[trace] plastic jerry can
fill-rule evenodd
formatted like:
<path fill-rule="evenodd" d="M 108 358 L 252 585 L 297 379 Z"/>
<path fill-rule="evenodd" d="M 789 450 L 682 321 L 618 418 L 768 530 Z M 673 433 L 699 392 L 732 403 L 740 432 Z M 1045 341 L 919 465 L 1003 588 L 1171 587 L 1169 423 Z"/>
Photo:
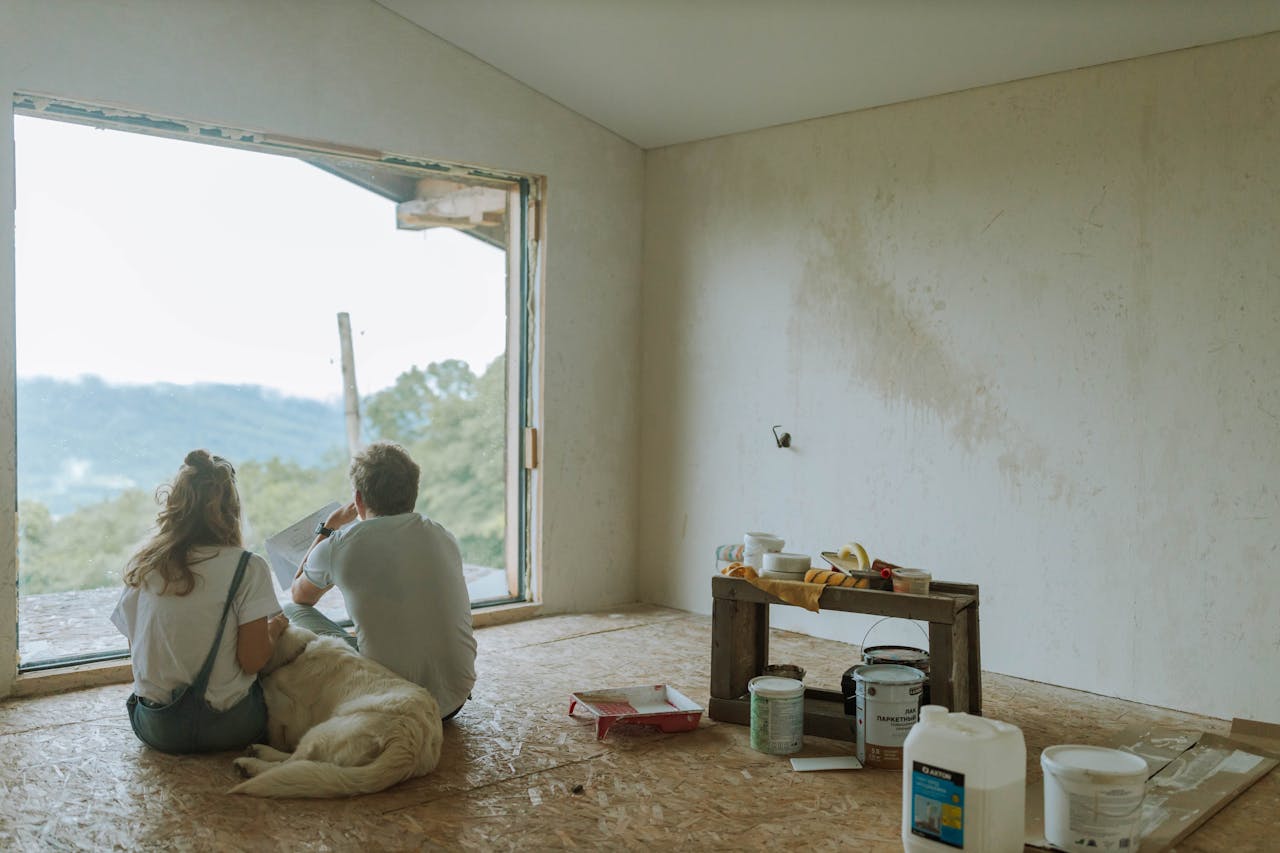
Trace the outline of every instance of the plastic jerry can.
<path fill-rule="evenodd" d="M 1021 730 L 1014 725 L 958 712 L 950 714 L 944 706 L 928 705 L 921 709 L 920 719 L 904 741 L 902 840 L 907 853 L 959 850 L 1020 853 L 1023 849 L 1026 775 L 1026 748 Z"/>

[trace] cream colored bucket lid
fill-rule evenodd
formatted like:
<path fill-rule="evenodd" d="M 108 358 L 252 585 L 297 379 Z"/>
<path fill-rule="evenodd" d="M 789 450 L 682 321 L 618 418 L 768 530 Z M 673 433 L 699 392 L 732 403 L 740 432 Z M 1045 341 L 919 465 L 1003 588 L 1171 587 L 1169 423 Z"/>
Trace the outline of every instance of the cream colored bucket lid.
<path fill-rule="evenodd" d="M 803 696 L 804 687 L 802 682 L 794 679 L 772 676 L 760 676 L 750 680 L 748 687 L 750 693 L 766 698 L 777 698 L 782 699 Z"/>
<path fill-rule="evenodd" d="M 1041 755 L 1042 770 L 1060 777 L 1080 781 L 1105 784 L 1127 784 L 1144 783 L 1148 775 L 1147 761 L 1135 754 L 1116 749 L 1096 746 L 1067 744 L 1047 747 Z"/>

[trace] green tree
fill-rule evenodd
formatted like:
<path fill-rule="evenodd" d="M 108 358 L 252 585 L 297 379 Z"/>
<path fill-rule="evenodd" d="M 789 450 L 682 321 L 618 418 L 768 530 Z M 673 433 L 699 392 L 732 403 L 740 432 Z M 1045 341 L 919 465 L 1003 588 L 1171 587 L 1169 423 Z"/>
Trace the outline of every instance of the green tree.
<path fill-rule="evenodd" d="M 19 587 L 24 595 L 111 586 L 120 583 L 126 562 L 152 529 L 158 509 L 151 494 L 139 489 L 129 489 L 112 499 L 81 508 L 55 520 L 44 505 L 36 501 L 20 501 L 18 517 L 19 539 Z"/>
<path fill-rule="evenodd" d="M 237 468 L 237 484 L 241 498 L 246 548 L 263 554 L 265 539 L 331 501 L 345 502 L 350 499 L 350 487 L 347 475 L 348 461 L 344 451 L 335 449 L 326 455 L 324 465 L 308 467 L 274 457 L 266 461 L 246 461 Z"/>
<path fill-rule="evenodd" d="M 465 562 L 492 567 L 505 566 L 505 416 L 506 384 L 505 357 L 498 357 L 478 379 L 465 362 L 454 360 L 430 364 L 425 370 L 415 367 L 401 374 L 393 386 L 368 398 L 365 409 L 373 437 L 401 442 L 422 468 L 421 492 L 415 509 L 447 526 L 458 539 Z"/>
<path fill-rule="evenodd" d="M 499 357 L 477 378 L 466 362 L 451 359 L 401 373 L 393 386 L 365 399 L 366 421 L 371 437 L 395 440 L 404 445 L 422 468 L 421 491 L 415 508 L 448 527 L 459 540 L 465 562 L 491 567 L 505 566 L 506 359 Z M 19 586 L 24 595 L 119 585 L 127 561 L 153 529 L 158 509 L 152 493 L 132 488 L 111 498 L 57 517 L 40 501 L 24 500 L 19 503 Z M 319 465 L 308 466 L 274 457 L 264 460 L 239 460 L 237 471 L 247 547 L 262 553 L 264 539 L 331 500 L 346 501 L 351 497 L 346 452 L 335 447 Z"/>

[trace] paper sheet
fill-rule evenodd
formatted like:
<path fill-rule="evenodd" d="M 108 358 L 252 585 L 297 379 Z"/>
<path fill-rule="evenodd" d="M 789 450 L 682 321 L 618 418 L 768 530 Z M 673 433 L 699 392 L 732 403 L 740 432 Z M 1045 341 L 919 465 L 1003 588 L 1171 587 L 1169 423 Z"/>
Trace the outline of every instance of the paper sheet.
<path fill-rule="evenodd" d="M 827 756 L 825 757 L 795 758 L 790 759 L 794 771 L 858 770 L 862 769 L 862 765 L 855 756 Z"/>
<path fill-rule="evenodd" d="M 316 537 L 315 527 L 344 504 L 331 502 L 267 539 L 265 543 L 266 557 L 274 575 L 282 590 L 290 589 L 299 567 Z"/>

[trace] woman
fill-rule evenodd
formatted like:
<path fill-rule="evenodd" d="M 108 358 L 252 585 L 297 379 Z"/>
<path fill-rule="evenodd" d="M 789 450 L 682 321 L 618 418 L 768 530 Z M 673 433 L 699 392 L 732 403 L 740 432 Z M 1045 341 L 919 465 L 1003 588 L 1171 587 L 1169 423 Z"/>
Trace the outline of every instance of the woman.
<path fill-rule="evenodd" d="M 126 585 L 111 620 L 130 643 L 135 689 L 127 704 L 135 734 L 145 743 L 169 754 L 237 749 L 265 739 L 266 709 L 256 675 L 269 659 L 275 642 L 289 622 L 281 613 L 265 560 L 241 548 L 240 505 L 231 463 L 202 449 L 188 453 L 174 481 L 156 492 L 162 506 L 154 536 L 130 559 L 124 578 Z"/>

